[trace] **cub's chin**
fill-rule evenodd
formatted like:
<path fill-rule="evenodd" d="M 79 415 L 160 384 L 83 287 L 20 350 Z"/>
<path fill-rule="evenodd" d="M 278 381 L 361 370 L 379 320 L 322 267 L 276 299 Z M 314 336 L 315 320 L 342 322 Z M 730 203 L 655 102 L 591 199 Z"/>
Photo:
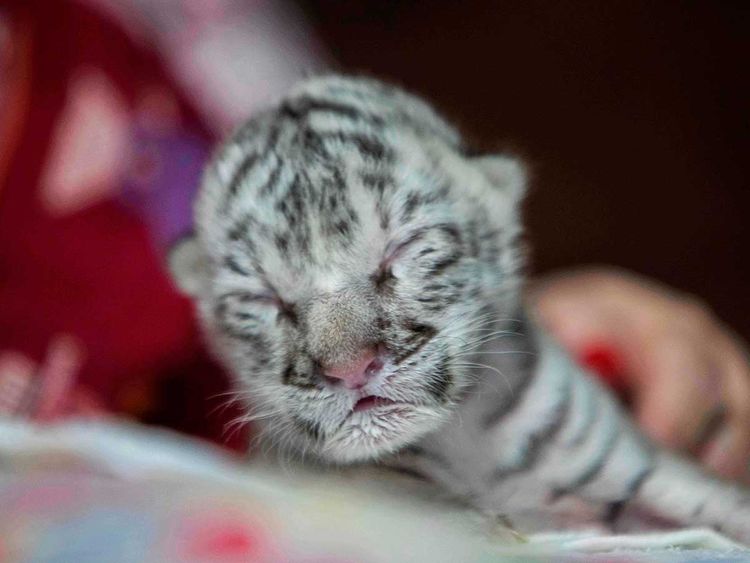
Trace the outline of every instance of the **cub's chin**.
<path fill-rule="evenodd" d="M 404 447 L 414 443 L 425 435 L 439 428 L 449 415 L 449 409 L 414 405 L 405 403 L 389 403 L 374 406 L 365 410 L 353 411 L 333 435 L 325 441 L 320 450 L 320 455 L 329 461 L 336 463 L 351 463 L 372 460 L 395 452 Z"/>

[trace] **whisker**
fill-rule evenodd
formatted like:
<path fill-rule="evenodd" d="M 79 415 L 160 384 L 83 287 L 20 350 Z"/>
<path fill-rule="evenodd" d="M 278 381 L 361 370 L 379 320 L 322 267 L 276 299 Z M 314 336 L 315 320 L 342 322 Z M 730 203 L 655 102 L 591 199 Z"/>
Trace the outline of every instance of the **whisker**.
<path fill-rule="evenodd" d="M 527 350 L 515 350 L 493 351 L 482 351 L 470 350 L 468 351 L 463 351 L 456 354 L 455 353 L 455 357 L 469 356 L 480 355 L 495 355 L 518 354 L 524 354 L 528 355 L 537 356 L 538 352 Z"/>
<path fill-rule="evenodd" d="M 503 379 L 508 387 L 509 392 L 510 392 L 512 396 L 514 392 L 509 380 L 505 374 L 495 367 L 480 363 L 474 362 L 462 362 L 453 364 L 460 367 L 468 367 L 485 368 L 495 372 Z"/>

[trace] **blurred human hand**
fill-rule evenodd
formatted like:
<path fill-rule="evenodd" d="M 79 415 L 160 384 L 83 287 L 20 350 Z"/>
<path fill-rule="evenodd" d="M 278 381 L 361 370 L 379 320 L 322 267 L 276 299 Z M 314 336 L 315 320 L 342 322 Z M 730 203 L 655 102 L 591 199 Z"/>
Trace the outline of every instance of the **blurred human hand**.
<path fill-rule="evenodd" d="M 593 350 L 611 350 L 610 367 L 616 369 L 619 382 L 631 399 L 635 417 L 646 433 L 665 445 L 698 456 L 707 466 L 727 477 L 748 480 L 750 464 L 750 361 L 742 341 L 711 312 L 709 308 L 695 298 L 631 273 L 613 268 L 590 268 L 551 276 L 536 281 L 529 289 L 527 298 L 543 324 L 570 350 L 580 359 Z"/>

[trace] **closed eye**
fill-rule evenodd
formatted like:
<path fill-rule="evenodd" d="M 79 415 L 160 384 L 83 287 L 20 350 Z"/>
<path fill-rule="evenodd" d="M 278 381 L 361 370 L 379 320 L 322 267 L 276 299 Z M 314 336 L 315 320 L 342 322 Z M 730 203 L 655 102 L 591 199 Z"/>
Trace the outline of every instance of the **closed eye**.
<path fill-rule="evenodd" d="M 372 278 L 378 288 L 383 287 L 398 277 L 393 271 L 394 264 L 414 243 L 428 241 L 425 247 L 419 251 L 415 258 L 419 259 L 432 260 L 428 268 L 432 274 L 438 274 L 457 261 L 460 257 L 461 235 L 457 226 L 448 222 L 423 227 L 414 231 L 399 241 L 389 243 L 386 247 L 383 259 L 377 271 L 373 274 Z"/>
<path fill-rule="evenodd" d="M 385 255 L 378 269 L 373 275 L 373 279 L 378 287 L 384 287 L 390 281 L 399 277 L 399 268 L 396 268 L 397 272 L 393 272 L 395 264 L 417 242 L 421 243 L 423 247 L 413 254 L 413 258 L 405 263 L 407 265 L 418 262 L 423 271 L 433 276 L 440 274 L 460 259 L 462 255 L 462 239 L 460 231 L 457 225 L 448 223 L 433 224 L 414 231 L 398 242 L 391 242 L 386 248 Z"/>
<path fill-rule="evenodd" d="M 228 327 L 232 328 L 237 332 L 245 332 L 266 317 L 269 311 L 276 310 L 276 320 L 286 320 L 294 324 L 298 323 L 298 316 L 294 305 L 283 300 L 274 291 L 255 292 L 232 292 L 221 295 L 216 313 L 224 320 Z"/>
<path fill-rule="evenodd" d="M 389 243 L 386 248 L 384 262 L 391 262 L 397 259 L 410 246 L 414 243 L 426 239 L 434 239 L 436 236 L 444 245 L 451 244 L 460 244 L 461 238 L 459 229 L 456 225 L 448 223 L 441 223 L 422 227 L 412 232 L 398 242 Z M 425 255 L 435 250 L 434 248 L 428 248 L 419 255 Z"/>
<path fill-rule="evenodd" d="M 255 304 L 258 305 L 278 306 L 279 299 L 273 291 L 255 293 L 247 292 L 233 292 L 224 294 L 220 298 L 221 301 L 231 300 L 238 304 L 247 305 Z"/>
<path fill-rule="evenodd" d="M 376 286 L 380 289 L 384 288 L 390 282 L 397 279 L 393 272 L 393 264 L 404 252 L 410 245 L 420 238 L 421 234 L 417 233 L 398 243 L 391 243 L 386 248 L 385 255 L 377 271 L 373 274 L 372 278 Z"/>
<path fill-rule="evenodd" d="M 390 263 L 394 261 L 412 244 L 421 239 L 424 234 L 424 230 L 420 230 L 411 234 L 408 237 L 397 243 L 389 243 L 386 249 L 385 254 L 384 263 Z"/>
<path fill-rule="evenodd" d="M 271 290 L 256 293 L 248 292 L 234 292 L 225 294 L 221 298 L 222 301 L 229 300 L 240 306 L 251 306 L 255 305 L 272 307 L 278 309 L 279 313 L 296 320 L 296 314 L 294 305 L 281 299 L 276 292 Z"/>

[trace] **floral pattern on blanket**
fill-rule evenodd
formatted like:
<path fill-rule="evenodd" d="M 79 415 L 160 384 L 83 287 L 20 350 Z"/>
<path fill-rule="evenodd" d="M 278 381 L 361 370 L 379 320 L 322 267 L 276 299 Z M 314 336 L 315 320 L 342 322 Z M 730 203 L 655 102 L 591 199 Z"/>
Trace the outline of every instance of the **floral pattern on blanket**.
<path fill-rule="evenodd" d="M 681 545 L 662 542 L 661 549 L 630 536 L 624 544 L 616 536 L 549 535 L 529 538 L 523 543 L 511 534 L 490 533 L 490 527 L 477 527 L 405 499 L 396 499 L 351 486 L 351 482 L 247 465 L 221 449 L 165 431 L 122 422 L 100 419 L 45 426 L 0 416 L 0 558 L 0 562 L 155 562 L 370 563 L 399 561 L 432 562 L 549 561 L 746 561 L 748 554 L 721 537 L 708 535 L 703 542 Z"/>

